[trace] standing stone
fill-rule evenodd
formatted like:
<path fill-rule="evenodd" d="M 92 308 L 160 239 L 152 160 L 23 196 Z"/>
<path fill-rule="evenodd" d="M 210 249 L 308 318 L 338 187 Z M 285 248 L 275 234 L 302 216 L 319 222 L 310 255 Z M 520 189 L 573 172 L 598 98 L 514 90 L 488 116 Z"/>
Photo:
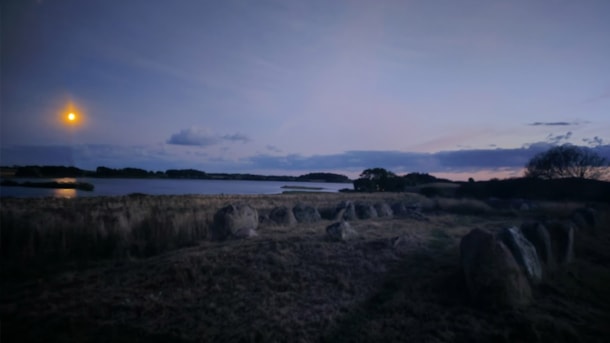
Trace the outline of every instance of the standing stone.
<path fill-rule="evenodd" d="M 269 219 L 274 223 L 278 225 L 287 226 L 291 226 L 295 225 L 297 221 L 291 209 L 285 206 L 280 206 L 272 209 L 269 215 Z"/>
<path fill-rule="evenodd" d="M 376 209 L 370 204 L 362 202 L 359 202 L 355 204 L 355 208 L 357 216 L 360 219 L 367 219 L 376 218 L 378 217 Z"/>
<path fill-rule="evenodd" d="M 335 217 L 340 220 L 354 220 L 358 219 L 355 208 L 353 202 L 348 200 L 349 201 L 343 201 L 337 205 L 336 211 L 336 215 Z"/>
<path fill-rule="evenodd" d="M 258 212 L 253 208 L 246 204 L 239 203 L 229 205 L 219 210 L 214 216 L 214 224 L 212 227 L 212 239 L 222 240 L 231 236 L 237 238 L 248 238 L 256 235 L 256 230 L 259 223 Z"/>
<path fill-rule="evenodd" d="M 494 309 L 499 308 L 516 308 L 524 306 L 530 303 L 532 296 L 530 285 L 518 265 L 509 249 L 491 233 L 479 229 L 475 229 L 462 238 L 460 245 L 461 262 L 467 287 L 472 300 L 477 304 L 481 306 Z"/>
<path fill-rule="evenodd" d="M 299 203 L 293 207 L 293 212 L 294 216 L 299 223 L 312 223 L 317 222 L 321 220 L 321 216 L 317 209 L 311 206 L 306 205 Z"/>
<path fill-rule="evenodd" d="M 393 213 L 392 209 L 387 203 L 383 202 L 379 202 L 374 205 L 374 207 L 377 213 L 378 217 L 392 217 Z"/>
<path fill-rule="evenodd" d="M 533 284 L 539 283 L 542 279 L 542 268 L 536 249 L 533 244 L 529 241 L 527 239 L 517 227 L 504 228 L 499 234 L 499 237 L 502 241 L 509 249 L 524 273 Z"/>
<path fill-rule="evenodd" d="M 399 217 L 416 219 L 417 220 L 430 220 L 422 214 L 421 209 L 421 205 L 418 203 L 411 204 L 407 204 L 403 201 L 398 201 L 391 206 L 394 215 Z"/>
<path fill-rule="evenodd" d="M 558 265 L 563 265 L 571 263 L 573 259 L 574 233 L 574 227 L 571 222 L 557 221 L 550 221 L 545 224 L 550 236 L 552 249 Z"/>
<path fill-rule="evenodd" d="M 391 207 L 391 208 L 393 212 L 396 216 L 404 216 L 408 215 L 410 211 L 408 209 L 406 204 L 402 201 L 397 201 L 399 202 L 395 202 Z"/>
<path fill-rule="evenodd" d="M 550 236 L 545 226 L 538 222 L 526 222 L 521 225 L 521 231 L 528 241 L 532 243 L 536 249 L 537 254 L 542 263 L 545 264 L 548 269 L 555 269 L 555 260 L 552 249 Z"/>
<path fill-rule="evenodd" d="M 326 228 L 327 237 L 334 241 L 342 241 L 347 240 L 353 238 L 357 236 L 357 232 L 353 229 L 349 223 L 345 221 L 341 221 L 330 225 Z"/>

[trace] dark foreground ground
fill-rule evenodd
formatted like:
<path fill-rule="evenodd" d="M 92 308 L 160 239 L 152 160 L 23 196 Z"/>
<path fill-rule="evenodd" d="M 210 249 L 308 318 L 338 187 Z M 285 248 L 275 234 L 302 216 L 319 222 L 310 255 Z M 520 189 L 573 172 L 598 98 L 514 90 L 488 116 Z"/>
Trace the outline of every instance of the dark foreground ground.
<path fill-rule="evenodd" d="M 418 218 L 382 218 L 356 221 L 351 224 L 361 237 L 345 242 L 331 242 L 326 239 L 324 229 L 330 221 L 291 227 L 263 226 L 255 238 L 222 242 L 203 241 L 198 245 L 147 258 L 111 260 L 85 264 L 66 263 L 39 273 L 29 273 L 2 280 L 1 305 L 2 342 L 271 342 L 275 341 L 308 342 L 400 341 L 407 342 L 609 342 L 610 336 L 610 227 L 576 232 L 575 261 L 564 271 L 551 275 L 535 290 L 535 304 L 520 310 L 491 311 L 471 307 L 459 268 L 459 239 L 471 229 L 477 227 L 493 230 L 522 223 L 528 214 L 500 215 L 489 213 L 475 215 L 430 211 L 425 221 Z"/>

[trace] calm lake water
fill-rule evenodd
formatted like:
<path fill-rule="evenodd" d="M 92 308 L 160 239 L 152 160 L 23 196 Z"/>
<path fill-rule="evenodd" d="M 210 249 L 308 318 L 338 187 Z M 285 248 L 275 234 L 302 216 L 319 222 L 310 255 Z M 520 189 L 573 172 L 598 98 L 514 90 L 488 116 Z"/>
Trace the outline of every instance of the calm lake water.
<path fill-rule="evenodd" d="M 125 195 L 133 193 L 140 193 L 154 195 L 216 194 L 276 194 L 292 190 L 280 188 L 284 186 L 321 187 L 323 192 L 335 192 L 345 188 L 353 189 L 352 183 L 325 183 L 303 182 L 265 181 L 219 180 L 146 179 L 111 179 L 89 178 L 63 178 L 59 179 L 14 179 L 19 182 L 29 181 L 40 182 L 46 181 L 69 182 L 85 182 L 94 184 L 95 188 L 92 192 L 70 189 L 53 189 L 0 186 L 0 197 L 69 197 L 108 196 Z"/>

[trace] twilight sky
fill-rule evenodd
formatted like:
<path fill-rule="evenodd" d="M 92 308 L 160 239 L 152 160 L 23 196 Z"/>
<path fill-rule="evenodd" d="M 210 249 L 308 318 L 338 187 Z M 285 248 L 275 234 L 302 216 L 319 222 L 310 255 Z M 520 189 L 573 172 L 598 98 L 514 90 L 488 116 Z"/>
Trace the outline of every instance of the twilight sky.
<path fill-rule="evenodd" d="M 516 176 L 530 157 L 554 144 L 569 143 L 594 147 L 601 155 L 610 158 L 610 0 L 426 1 L 313 1 L 291 0 L 260 1 L 54 0 L 7 0 L 1 4 L 1 165 L 47 164 L 71 165 L 92 170 L 101 165 L 118 168 L 133 167 L 155 170 L 194 168 L 210 172 L 242 172 L 284 174 L 329 171 L 355 176 L 367 167 L 383 167 L 399 173 L 418 171 L 459 179 Z M 75 124 L 68 124 L 64 118 L 72 110 L 78 117 Z"/>

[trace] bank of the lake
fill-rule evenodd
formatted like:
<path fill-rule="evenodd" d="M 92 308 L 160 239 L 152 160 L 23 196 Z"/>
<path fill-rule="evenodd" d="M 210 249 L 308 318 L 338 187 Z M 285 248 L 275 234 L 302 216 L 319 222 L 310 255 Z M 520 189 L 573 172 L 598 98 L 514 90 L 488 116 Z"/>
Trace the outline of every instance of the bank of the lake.
<path fill-rule="evenodd" d="M 129 179 L 107 178 L 59 178 L 57 179 L 19 179 L 19 182 L 35 181 L 40 182 L 74 182 L 93 184 L 94 191 L 85 191 L 77 189 L 60 189 L 40 188 L 10 187 L 0 186 L 0 196 L 5 197 L 64 197 L 117 196 L 138 193 L 153 195 L 178 195 L 201 194 L 278 194 L 286 190 L 286 185 L 290 188 L 302 190 L 314 190 L 318 192 L 337 192 L 342 189 L 353 189 L 352 183 L 297 182 L 273 181 L 218 180 L 168 179 Z"/>

